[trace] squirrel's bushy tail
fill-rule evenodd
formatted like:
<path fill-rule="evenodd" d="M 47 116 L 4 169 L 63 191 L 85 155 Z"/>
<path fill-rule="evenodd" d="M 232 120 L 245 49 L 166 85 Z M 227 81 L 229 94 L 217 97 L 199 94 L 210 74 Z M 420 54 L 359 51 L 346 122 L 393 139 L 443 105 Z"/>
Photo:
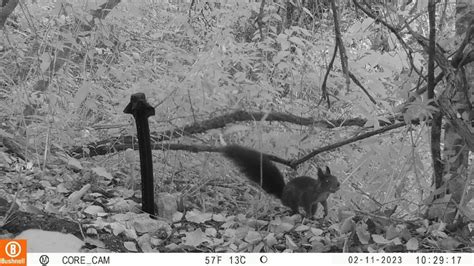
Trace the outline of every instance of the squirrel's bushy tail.
<path fill-rule="evenodd" d="M 257 151 L 237 145 L 230 145 L 223 148 L 222 153 L 229 159 L 234 162 L 245 175 L 251 180 L 262 186 L 262 187 L 267 193 L 272 194 L 281 199 L 285 184 L 283 176 L 275 165 L 263 154 Z"/>

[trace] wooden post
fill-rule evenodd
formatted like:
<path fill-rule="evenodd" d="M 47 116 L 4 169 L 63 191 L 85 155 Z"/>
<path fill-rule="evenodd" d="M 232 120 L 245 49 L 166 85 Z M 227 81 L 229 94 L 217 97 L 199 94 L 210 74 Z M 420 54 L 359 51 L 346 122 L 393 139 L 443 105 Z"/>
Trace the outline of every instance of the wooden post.
<path fill-rule="evenodd" d="M 136 123 L 138 140 L 141 174 L 142 209 L 145 212 L 151 214 L 155 214 L 154 201 L 154 189 L 153 170 L 153 166 L 150 142 L 150 132 L 149 128 L 148 117 L 155 114 L 155 109 L 147 103 L 146 98 L 144 93 L 136 93 L 131 96 L 130 102 L 124 110 L 124 113 L 132 114 Z"/>

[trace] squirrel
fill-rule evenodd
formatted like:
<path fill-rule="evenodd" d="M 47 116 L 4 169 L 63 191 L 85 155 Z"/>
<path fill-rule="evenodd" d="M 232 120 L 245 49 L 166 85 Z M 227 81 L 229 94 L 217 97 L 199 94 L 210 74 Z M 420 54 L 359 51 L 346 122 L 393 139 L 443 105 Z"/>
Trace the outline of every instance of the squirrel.
<path fill-rule="evenodd" d="M 277 167 L 271 161 L 267 156 L 255 150 L 237 145 L 229 145 L 222 148 L 222 154 L 238 166 L 243 173 L 252 181 L 260 185 L 267 193 L 272 194 L 279 198 L 283 204 L 291 209 L 294 214 L 299 212 L 299 207 L 303 207 L 305 213 L 308 218 L 312 218 L 316 212 L 318 207 L 318 203 L 321 203 L 324 209 L 324 218 L 328 215 L 327 199 L 331 193 L 335 193 L 339 188 L 340 184 L 336 177 L 331 174 L 329 167 L 326 166 L 325 172 L 318 167 L 318 180 L 307 176 L 300 176 L 293 179 L 286 184 L 283 176 Z"/>

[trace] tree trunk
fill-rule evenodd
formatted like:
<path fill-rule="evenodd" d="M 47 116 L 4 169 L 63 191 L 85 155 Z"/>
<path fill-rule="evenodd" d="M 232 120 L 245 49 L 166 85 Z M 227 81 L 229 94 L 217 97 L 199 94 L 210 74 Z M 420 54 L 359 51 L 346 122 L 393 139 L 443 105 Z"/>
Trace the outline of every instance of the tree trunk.
<path fill-rule="evenodd" d="M 466 142 L 457 132 L 452 124 L 448 121 L 445 125 L 444 150 L 444 179 L 445 183 L 443 189 L 450 200 L 448 207 L 440 218 L 449 223 L 453 222 L 456 217 L 456 213 L 457 207 L 461 207 L 466 203 L 462 196 L 467 194 L 469 169 L 469 149 Z M 474 63 L 464 66 L 464 72 L 461 66 L 456 72 L 457 84 L 462 85 L 457 88 L 454 97 L 450 99 L 452 104 L 457 112 L 470 128 L 473 133 L 473 122 L 474 117 L 472 109 L 474 98 Z M 466 31 L 469 27 L 470 17 L 472 17 L 474 12 L 474 2 L 471 0 L 457 0 L 456 7 L 456 40 L 462 40 Z"/>

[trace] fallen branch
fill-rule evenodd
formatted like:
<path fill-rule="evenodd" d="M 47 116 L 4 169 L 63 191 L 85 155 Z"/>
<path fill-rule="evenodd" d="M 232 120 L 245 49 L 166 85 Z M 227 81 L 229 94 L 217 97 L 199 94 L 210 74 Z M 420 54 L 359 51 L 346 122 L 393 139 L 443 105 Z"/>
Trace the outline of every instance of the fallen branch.
<path fill-rule="evenodd" d="M 292 160 L 284 159 L 280 157 L 274 155 L 263 153 L 262 154 L 266 156 L 271 160 L 278 163 L 288 166 L 294 169 L 299 165 L 305 162 L 318 154 L 323 152 L 332 150 L 351 143 L 401 127 L 407 124 L 404 122 L 399 122 L 379 129 L 368 132 L 345 140 L 322 147 L 315 150 L 301 158 L 296 160 Z M 223 147 L 218 147 L 206 145 L 184 144 L 165 143 L 161 142 L 162 143 L 152 143 L 152 150 L 182 150 L 191 152 L 195 153 L 204 152 L 221 152 Z M 124 150 L 129 148 L 134 149 L 139 148 L 135 145 L 119 144 L 113 147 L 116 150 Z"/>
<path fill-rule="evenodd" d="M 212 129 L 222 128 L 232 123 L 250 121 L 265 121 L 270 122 L 274 121 L 290 123 L 298 125 L 325 128 L 329 129 L 346 126 L 355 126 L 362 127 L 366 125 L 367 119 L 358 118 L 346 119 L 320 120 L 310 117 L 302 117 L 286 113 L 274 112 L 269 113 L 259 112 L 236 111 L 232 113 L 226 114 L 203 121 L 190 124 L 181 128 L 173 129 L 162 132 L 151 132 L 152 145 L 160 145 L 161 142 L 195 134 L 204 133 Z M 80 147 L 72 147 L 69 151 L 76 158 L 80 158 L 84 156 L 94 156 L 107 154 L 113 151 L 121 151 L 132 145 L 136 145 L 136 141 L 134 136 L 125 136 L 121 137 L 116 137 L 109 139 L 87 144 Z M 379 126 L 386 126 L 402 119 L 397 117 L 390 117 L 379 121 Z"/>

